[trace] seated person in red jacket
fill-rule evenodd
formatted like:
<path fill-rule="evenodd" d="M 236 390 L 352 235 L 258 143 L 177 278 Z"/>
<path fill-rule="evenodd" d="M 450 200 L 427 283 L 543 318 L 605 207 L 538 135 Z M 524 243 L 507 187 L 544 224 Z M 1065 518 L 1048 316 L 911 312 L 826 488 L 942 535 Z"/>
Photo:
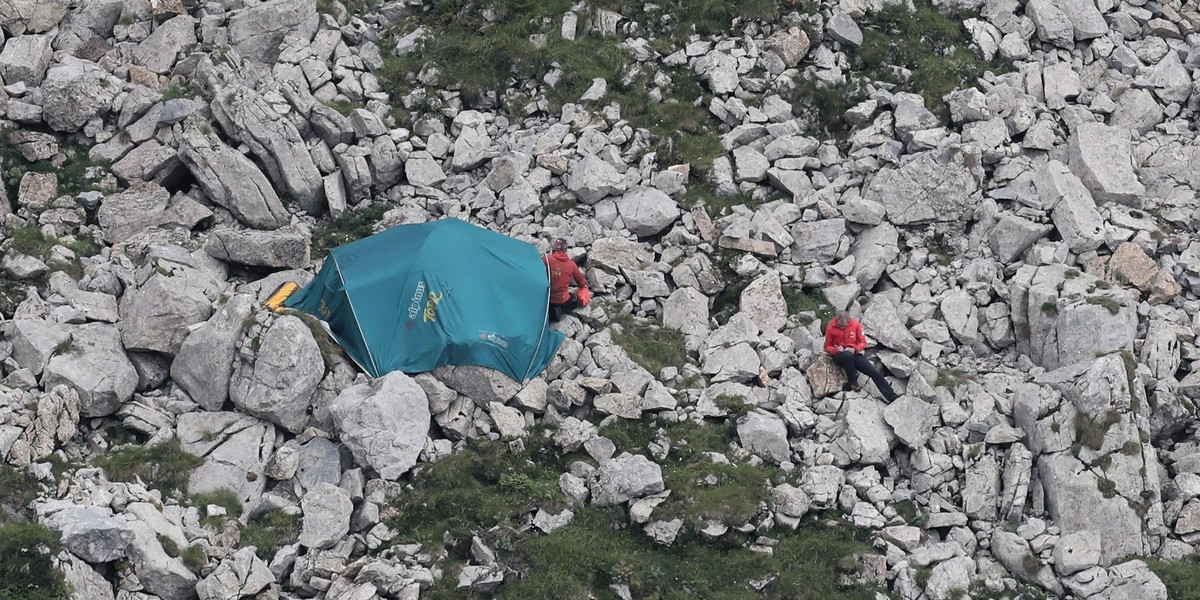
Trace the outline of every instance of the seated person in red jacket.
<path fill-rule="evenodd" d="M 550 321 L 558 321 L 567 313 L 581 306 L 587 306 L 590 300 L 590 293 L 586 279 L 576 263 L 567 255 L 567 241 L 560 238 L 554 240 L 552 253 L 542 258 L 549 270 L 550 289 L 549 308 L 548 314 Z M 578 289 L 577 295 L 570 292 L 569 287 L 573 280 Z"/>
<path fill-rule="evenodd" d="M 824 349 L 831 355 L 833 359 L 846 373 L 848 381 L 847 386 L 850 390 L 858 391 L 858 372 L 864 373 L 871 378 L 886 400 L 890 403 L 897 395 L 883 376 L 862 353 L 866 346 L 866 341 L 860 321 L 850 318 L 848 311 L 840 311 L 826 328 Z"/>

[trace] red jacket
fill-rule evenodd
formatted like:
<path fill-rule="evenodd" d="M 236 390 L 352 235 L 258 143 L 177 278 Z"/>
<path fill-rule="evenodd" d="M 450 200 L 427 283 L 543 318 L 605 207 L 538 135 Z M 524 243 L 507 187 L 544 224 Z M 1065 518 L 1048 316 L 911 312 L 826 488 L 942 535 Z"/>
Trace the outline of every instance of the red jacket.
<path fill-rule="evenodd" d="M 826 327 L 824 347 L 827 353 L 834 354 L 838 352 L 835 346 L 850 348 L 860 352 L 866 348 L 866 339 L 863 333 L 861 323 L 855 319 L 850 319 L 845 328 L 838 327 L 835 319 Z"/>
<path fill-rule="evenodd" d="M 566 302 L 570 299 L 569 286 L 572 279 L 579 288 L 588 288 L 586 279 L 576 263 L 570 259 L 566 252 L 552 252 L 543 258 L 544 263 L 548 265 L 550 284 L 550 304 L 560 304 Z"/>

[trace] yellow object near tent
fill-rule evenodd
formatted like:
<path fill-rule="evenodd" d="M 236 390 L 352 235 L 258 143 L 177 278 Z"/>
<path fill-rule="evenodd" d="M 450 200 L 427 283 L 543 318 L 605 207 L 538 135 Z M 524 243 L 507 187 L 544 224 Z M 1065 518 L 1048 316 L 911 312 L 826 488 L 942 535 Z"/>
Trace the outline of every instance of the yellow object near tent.
<path fill-rule="evenodd" d="M 286 282 L 278 287 L 264 303 L 264 306 L 274 312 L 279 312 L 283 307 L 283 303 L 291 296 L 301 288 L 296 282 Z"/>

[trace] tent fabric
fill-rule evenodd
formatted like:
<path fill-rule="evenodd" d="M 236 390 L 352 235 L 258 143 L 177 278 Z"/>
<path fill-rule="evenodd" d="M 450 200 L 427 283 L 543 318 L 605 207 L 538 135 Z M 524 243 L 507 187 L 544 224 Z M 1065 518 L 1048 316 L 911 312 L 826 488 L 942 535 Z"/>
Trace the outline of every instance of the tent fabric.
<path fill-rule="evenodd" d="M 363 370 L 375 378 L 396 370 L 411 373 L 430 371 L 441 365 L 479 365 L 500 371 L 521 383 L 545 370 L 565 337 L 547 325 L 549 277 L 535 246 L 453 218 L 419 224 L 400 225 L 331 250 L 320 272 L 309 285 L 289 298 L 285 305 L 323 319 L 335 339 Z"/>

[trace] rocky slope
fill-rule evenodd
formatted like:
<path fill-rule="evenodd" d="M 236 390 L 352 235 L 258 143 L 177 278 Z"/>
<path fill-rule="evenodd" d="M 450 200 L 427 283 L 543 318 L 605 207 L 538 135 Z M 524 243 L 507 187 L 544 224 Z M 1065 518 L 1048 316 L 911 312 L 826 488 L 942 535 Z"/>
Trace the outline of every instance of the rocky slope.
<path fill-rule="evenodd" d="M 1200 265 L 1193 69 L 1200 65 L 1199 13 L 1175 0 L 963 0 L 935 4 L 961 13 L 970 48 L 927 36 L 906 42 L 905 7 L 872 0 L 788 6 L 705 27 L 675 5 L 614 10 L 567 4 L 545 18 L 474 5 L 457 15 L 483 40 L 512 24 L 535 61 L 500 72 L 501 85 L 461 85 L 444 7 L 401 1 L 343 4 L 323 0 L 12 0 L 0 6 L 0 220 L 0 358 L 0 460 L 38 480 L 38 493 L 0 511 L 0 521 L 32 520 L 61 535 L 54 561 L 78 599 L 415 598 L 467 593 L 520 594 L 539 563 L 511 549 L 596 527 L 595 515 L 616 515 L 633 554 L 651 546 L 723 549 L 780 561 L 735 581 L 744 596 L 786 597 L 797 533 L 835 516 L 857 527 L 875 552 L 855 551 L 837 593 L 940 600 L 965 597 L 1168 598 L 1158 572 L 1193 555 L 1200 530 L 1200 440 L 1196 438 Z M 545 247 L 561 235 L 584 255 L 597 302 L 557 326 L 569 336 L 549 370 L 523 386 L 473 366 L 366 380 L 310 319 L 258 308 L 279 282 L 308 282 L 328 247 L 391 225 L 457 216 Z M 520 507 L 511 518 L 451 532 L 451 519 L 404 520 L 434 502 L 430 474 L 451 481 L 454 456 L 487 456 L 508 456 L 503 477 L 480 488 Z M 858 316 L 901 397 L 889 405 L 872 389 L 850 394 L 821 348 L 823 320 L 836 308 Z M 628 598 L 653 594 L 611 564 L 579 594 Z M 930 70 L 962 64 L 989 66 L 941 97 Z M 621 56 L 619 72 L 594 78 L 586 60 Z M 701 502 L 706 485 L 730 491 L 715 509 Z M 896 62 L 880 64 L 880 40 L 891 39 Z M 912 63 L 898 49 L 937 48 Z"/>

